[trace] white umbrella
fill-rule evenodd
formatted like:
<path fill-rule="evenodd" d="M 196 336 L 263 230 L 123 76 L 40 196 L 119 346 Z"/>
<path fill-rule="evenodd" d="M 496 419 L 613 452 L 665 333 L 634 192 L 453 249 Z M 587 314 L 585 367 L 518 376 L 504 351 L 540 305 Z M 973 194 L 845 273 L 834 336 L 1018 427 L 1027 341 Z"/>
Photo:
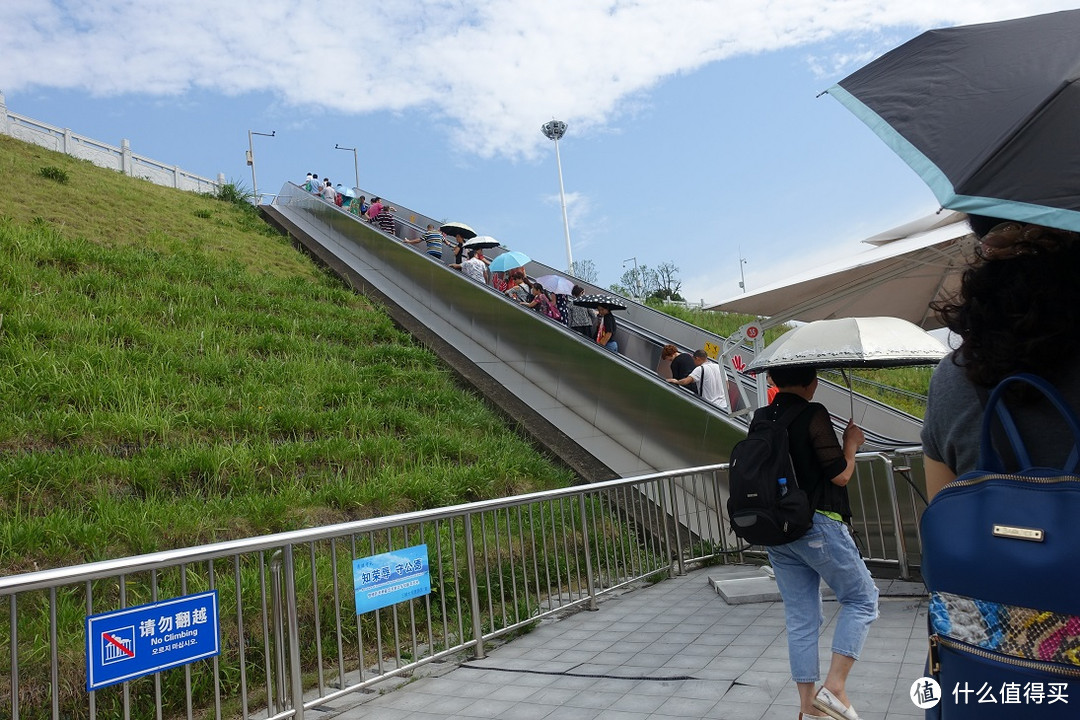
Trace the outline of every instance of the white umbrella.
<path fill-rule="evenodd" d="M 893 317 L 862 317 L 824 320 L 815 321 L 790 330 L 768 346 L 747 367 L 747 371 L 758 371 L 770 368 L 789 366 L 805 366 L 820 369 L 842 369 L 851 367 L 878 368 L 936 364 L 949 352 L 944 344 L 911 322 Z M 850 392 L 852 386 L 845 373 Z"/>
<path fill-rule="evenodd" d="M 501 246 L 500 242 L 490 236 L 479 236 L 466 241 L 463 246 L 466 249 L 489 249 Z"/>
<path fill-rule="evenodd" d="M 555 294 L 566 295 L 570 295 L 574 287 L 574 283 L 568 279 L 554 274 L 537 277 L 536 280 L 544 289 Z"/>

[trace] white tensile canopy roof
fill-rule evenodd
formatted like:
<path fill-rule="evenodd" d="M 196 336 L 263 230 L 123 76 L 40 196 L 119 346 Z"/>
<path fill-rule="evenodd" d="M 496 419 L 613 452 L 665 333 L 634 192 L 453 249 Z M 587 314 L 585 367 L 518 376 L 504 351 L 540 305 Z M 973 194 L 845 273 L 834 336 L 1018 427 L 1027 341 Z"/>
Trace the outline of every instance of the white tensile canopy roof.
<path fill-rule="evenodd" d="M 793 320 L 805 322 L 844 317 L 890 316 L 905 319 L 927 330 L 943 327 L 928 306 L 931 302 L 951 296 L 957 289 L 961 273 L 971 252 L 974 240 L 963 213 L 952 212 L 931 216 L 862 241 L 876 247 L 754 292 L 738 295 L 706 309 L 770 317 L 774 324 Z"/>

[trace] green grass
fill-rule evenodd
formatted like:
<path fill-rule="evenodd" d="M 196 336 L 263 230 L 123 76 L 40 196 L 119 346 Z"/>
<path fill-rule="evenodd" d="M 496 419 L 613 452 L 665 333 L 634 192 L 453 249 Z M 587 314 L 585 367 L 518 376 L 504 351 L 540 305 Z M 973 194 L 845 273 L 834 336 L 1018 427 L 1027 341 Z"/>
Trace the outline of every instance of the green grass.
<path fill-rule="evenodd" d="M 7 574 L 492 497 L 569 484 L 573 474 L 538 451 L 479 397 L 459 386 L 450 370 L 393 324 L 386 313 L 320 270 L 264 224 L 244 202 L 242 188 L 224 200 L 163 188 L 0 135 L 0 441 L 0 573 Z M 55 183 L 34 182 L 44 164 L 69 178 L 60 197 Z"/>
<path fill-rule="evenodd" d="M 732 335 L 744 325 L 756 320 L 756 316 L 731 313 L 726 313 L 707 311 L 656 301 L 649 301 L 649 306 L 666 314 L 684 321 L 709 332 L 725 337 Z M 787 327 L 768 328 L 765 332 L 766 343 L 770 342 L 787 330 Z"/>

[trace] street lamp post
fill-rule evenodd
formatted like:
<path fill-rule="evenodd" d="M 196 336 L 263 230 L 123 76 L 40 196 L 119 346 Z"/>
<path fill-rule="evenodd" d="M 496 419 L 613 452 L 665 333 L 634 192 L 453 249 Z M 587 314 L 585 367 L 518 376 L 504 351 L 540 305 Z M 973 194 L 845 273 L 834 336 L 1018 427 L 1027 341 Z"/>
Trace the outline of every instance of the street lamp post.
<path fill-rule="evenodd" d="M 561 160 L 559 152 L 558 141 L 565 134 L 567 127 L 566 123 L 557 120 L 553 120 L 542 125 L 542 132 L 548 138 L 554 141 L 555 145 L 560 191 L 560 196 L 566 243 L 567 263 L 567 273 L 574 274 L 570 236 L 561 164 Z"/>
<path fill-rule="evenodd" d="M 745 282 L 744 267 L 747 263 L 747 261 L 742 255 L 740 246 L 739 251 L 740 279 L 739 286 L 744 294 L 746 291 Z"/>
<path fill-rule="evenodd" d="M 354 187 L 358 188 L 359 186 L 358 163 L 357 148 L 353 148 L 343 147 L 338 144 L 335 144 L 335 149 L 350 151 L 352 151 L 354 155 L 354 161 L 355 183 Z"/>
<path fill-rule="evenodd" d="M 623 261 L 623 267 L 625 267 L 626 263 L 632 261 L 634 265 L 635 288 L 637 292 L 637 298 L 639 301 L 643 300 L 643 294 L 642 290 L 641 277 L 638 267 L 636 256 Z"/>
<path fill-rule="evenodd" d="M 271 137 L 275 137 L 276 131 L 269 133 L 265 133 L 248 130 L 249 140 L 249 148 L 246 159 L 247 163 L 251 168 L 252 173 L 254 202 L 257 206 L 259 203 L 259 194 L 257 188 L 256 174 L 253 147 L 253 135 L 257 135 Z"/>

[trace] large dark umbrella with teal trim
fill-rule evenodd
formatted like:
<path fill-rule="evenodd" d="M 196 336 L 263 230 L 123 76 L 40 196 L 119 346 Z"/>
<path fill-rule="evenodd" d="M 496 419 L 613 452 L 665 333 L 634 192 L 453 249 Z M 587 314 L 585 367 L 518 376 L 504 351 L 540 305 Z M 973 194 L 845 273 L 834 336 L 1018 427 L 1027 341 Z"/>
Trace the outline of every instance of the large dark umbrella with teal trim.
<path fill-rule="evenodd" d="M 830 88 L 829 93 L 865 122 L 928 183 L 942 207 L 1080 232 L 1080 85 L 1080 9 L 1013 20 L 929 31 L 896 48 Z"/>

